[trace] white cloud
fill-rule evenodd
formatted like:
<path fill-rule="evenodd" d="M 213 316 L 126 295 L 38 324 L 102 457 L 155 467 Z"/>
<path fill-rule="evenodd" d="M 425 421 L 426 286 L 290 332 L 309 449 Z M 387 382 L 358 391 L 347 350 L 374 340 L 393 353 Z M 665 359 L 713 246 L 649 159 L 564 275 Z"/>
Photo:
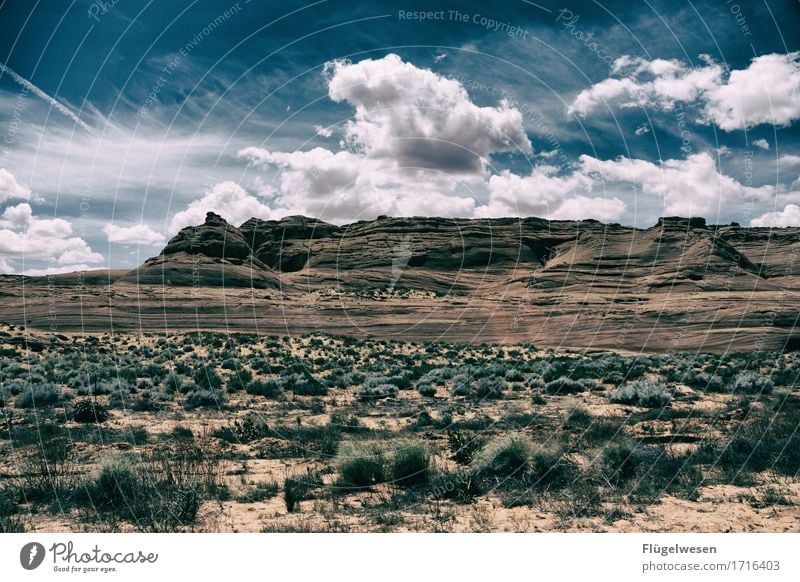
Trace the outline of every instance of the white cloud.
<path fill-rule="evenodd" d="M 252 217 L 267 219 L 274 217 L 271 209 L 234 182 L 227 181 L 216 185 L 208 191 L 199 199 L 192 201 L 185 210 L 177 213 L 172 219 L 169 226 L 169 231 L 174 234 L 182 228 L 204 223 L 207 212 L 214 212 L 225 218 L 228 222 L 237 226 Z"/>
<path fill-rule="evenodd" d="M 314 128 L 315 132 L 322 137 L 327 138 L 331 137 L 333 134 L 333 129 L 330 127 L 324 127 L 319 125 L 315 125 Z"/>
<path fill-rule="evenodd" d="M 776 191 L 773 186 L 752 187 L 746 186 L 734 179 L 719 172 L 714 159 L 707 153 L 698 153 L 683 159 L 667 160 L 657 164 L 644 160 L 621 157 L 615 160 L 601 160 L 585 155 L 581 156 L 582 171 L 607 182 L 625 184 L 631 186 L 647 196 L 663 201 L 664 212 L 670 215 L 693 216 L 713 216 L 719 213 L 724 205 L 734 204 L 747 198 L 759 200 L 766 199 Z"/>
<path fill-rule="evenodd" d="M 26 186 L 19 183 L 11 172 L 3 168 L 0 168 L 0 202 L 4 202 L 10 199 L 30 199 L 31 190 Z"/>
<path fill-rule="evenodd" d="M 650 128 L 645 125 L 640 125 L 642 126 L 637 127 L 634 133 L 638 136 L 644 135 L 650 132 Z"/>
<path fill-rule="evenodd" d="M 789 204 L 784 207 L 783 211 L 766 213 L 759 217 L 755 218 L 750 221 L 750 226 L 755 227 L 783 227 L 800 226 L 800 206 L 793 204 Z"/>
<path fill-rule="evenodd" d="M 754 146 L 764 150 L 769 150 L 770 146 L 769 142 L 765 139 L 757 139 L 752 142 Z"/>
<path fill-rule="evenodd" d="M 466 90 L 461 83 L 402 61 L 399 56 L 391 54 L 379 60 L 366 59 L 357 63 L 334 61 L 326 65 L 329 96 L 335 102 L 346 102 L 355 107 L 355 117 L 345 125 L 345 140 L 371 159 L 388 159 L 404 167 L 425 168 L 454 173 L 483 173 L 489 154 L 497 152 L 533 152 L 523 126 L 521 112 L 502 101 L 499 107 L 479 107 L 470 100 Z"/>
<path fill-rule="evenodd" d="M 397 55 L 389 55 L 379 60 L 366 59 L 354 64 L 346 61 L 335 61 L 327 64 L 325 70 L 330 97 L 333 101 L 350 103 L 355 109 L 355 115 L 343 128 L 342 150 L 335 152 L 321 147 L 306 151 L 282 152 L 253 147 L 243 149 L 238 154 L 257 165 L 278 171 L 274 186 L 269 192 L 273 215 L 304 214 L 339 223 L 380 215 L 439 214 L 446 216 L 470 216 L 475 210 L 473 188 L 486 188 L 487 164 L 492 153 L 519 151 L 532 155 L 532 147 L 523 127 L 521 113 L 504 102 L 497 107 L 477 107 L 460 83 L 402 61 Z"/>
<path fill-rule="evenodd" d="M 624 56 L 614 61 L 612 76 L 579 93 L 568 108 L 568 113 L 585 117 L 601 106 L 644 107 L 671 110 L 679 103 L 695 103 L 701 108 L 697 121 L 701 123 L 714 123 L 727 132 L 765 124 L 785 126 L 800 118 L 800 51 L 786 54 L 770 54 L 754 58 L 746 69 L 731 71 L 727 76 L 723 67 L 704 55 L 705 66 L 693 68 L 679 61 L 658 59 L 650 61 L 638 57 Z"/>
<path fill-rule="evenodd" d="M 545 218 L 560 218 L 570 215 L 576 216 L 576 200 L 592 200 L 591 209 L 600 209 L 602 199 L 588 199 L 584 194 L 591 191 L 595 185 L 595 181 L 585 174 L 577 172 L 564 176 L 555 175 L 556 169 L 551 166 L 538 166 L 527 176 L 519 176 L 507 171 L 489 178 L 489 201 L 487 205 L 478 208 L 476 212 L 477 216 L 537 216 Z M 603 209 L 605 218 L 617 218 L 625 208 L 621 200 L 615 199 Z M 590 218 L 589 214 L 582 214 L 580 218 Z"/>
<path fill-rule="evenodd" d="M 17 205 L 6 208 L 0 219 L 0 267 L 7 270 L 11 269 L 9 261 L 21 261 L 25 263 L 36 261 L 43 261 L 57 264 L 47 268 L 60 272 L 71 271 L 89 264 L 103 262 L 103 256 L 94 252 L 82 238 L 74 236 L 71 224 L 63 219 L 40 219 L 34 216 L 32 209 L 28 203 L 21 203 Z"/>
<path fill-rule="evenodd" d="M 333 152 L 322 147 L 303 152 L 271 152 L 262 148 L 245 148 L 240 155 L 258 164 L 279 169 L 278 183 L 272 202 L 275 215 L 302 214 L 337 223 L 348 222 L 358 218 L 373 217 L 383 214 L 392 215 L 432 214 L 435 210 L 447 216 L 468 216 L 475 206 L 471 199 L 453 194 L 460 181 L 444 173 L 405 169 L 390 160 L 375 159 L 345 151 Z"/>
<path fill-rule="evenodd" d="M 165 238 L 163 234 L 157 232 L 147 225 L 141 224 L 128 227 L 123 227 L 112 224 L 106 224 L 103 229 L 110 243 L 159 246 L 165 244 Z"/>
<path fill-rule="evenodd" d="M 800 166 L 800 156 L 796 155 L 792 155 L 784 155 L 779 158 L 778 162 L 780 166 L 785 167 Z"/>

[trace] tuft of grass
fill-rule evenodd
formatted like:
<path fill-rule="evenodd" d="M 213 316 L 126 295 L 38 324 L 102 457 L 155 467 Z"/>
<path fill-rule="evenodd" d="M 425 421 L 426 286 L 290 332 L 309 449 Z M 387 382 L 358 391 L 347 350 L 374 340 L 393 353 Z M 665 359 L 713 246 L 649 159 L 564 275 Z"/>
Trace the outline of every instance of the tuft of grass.
<path fill-rule="evenodd" d="M 505 436 L 499 437 L 489 442 L 475 457 L 472 463 L 472 468 L 477 474 L 487 476 L 507 476 L 521 473 L 527 469 L 531 458 L 537 447 L 530 437 L 521 433 L 512 433 Z"/>
<path fill-rule="evenodd" d="M 429 477 L 431 455 L 429 450 L 425 445 L 414 442 L 409 442 L 400 444 L 391 454 L 388 465 L 388 471 L 392 482 L 398 486 L 405 487 L 420 485 L 426 483 Z"/>
<path fill-rule="evenodd" d="M 340 447 L 336 462 L 342 484 L 348 487 L 368 487 L 385 481 L 387 476 L 386 466 L 387 461 L 385 448 L 383 444 L 374 442 L 346 442 Z"/>

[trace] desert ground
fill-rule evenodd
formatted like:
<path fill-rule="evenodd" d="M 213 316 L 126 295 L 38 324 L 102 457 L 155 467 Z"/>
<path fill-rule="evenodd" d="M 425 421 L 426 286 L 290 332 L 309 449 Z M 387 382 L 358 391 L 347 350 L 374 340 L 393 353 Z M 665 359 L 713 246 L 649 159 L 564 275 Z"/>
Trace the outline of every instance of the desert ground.
<path fill-rule="evenodd" d="M 613 531 L 800 532 L 800 414 L 799 359 L 797 352 L 653 353 L 539 347 L 536 343 L 418 342 L 312 333 L 292 336 L 249 333 L 116 331 L 112 333 L 48 332 L 11 324 L 0 329 L 0 531 L 459 532 Z"/>

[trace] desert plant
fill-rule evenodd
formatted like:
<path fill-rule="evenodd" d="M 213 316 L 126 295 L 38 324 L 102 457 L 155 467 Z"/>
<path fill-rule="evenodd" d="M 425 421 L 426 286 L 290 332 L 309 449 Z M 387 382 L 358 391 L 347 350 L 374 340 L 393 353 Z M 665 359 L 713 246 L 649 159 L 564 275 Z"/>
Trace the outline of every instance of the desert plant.
<path fill-rule="evenodd" d="M 586 390 L 586 385 L 580 381 L 562 376 L 554 380 L 547 382 L 545 389 L 548 394 L 572 394 L 582 392 Z"/>
<path fill-rule="evenodd" d="M 391 480 L 395 484 L 403 487 L 419 485 L 428 482 L 430 466 L 430 452 L 425 445 L 414 442 L 402 443 L 393 450 L 390 456 L 388 470 Z"/>
<path fill-rule="evenodd" d="M 772 392 L 775 383 L 769 378 L 761 375 L 753 371 L 745 371 L 739 373 L 734 379 L 732 385 L 732 392 L 740 394 L 768 394 Z"/>
<path fill-rule="evenodd" d="M 486 377 L 479 380 L 474 390 L 475 397 L 482 399 L 498 399 L 502 398 L 505 386 L 505 382 L 503 379 L 496 377 Z"/>
<path fill-rule="evenodd" d="M 322 486 L 322 479 L 318 472 L 308 469 L 304 475 L 287 477 L 284 482 L 284 501 L 288 512 L 292 512 L 296 509 L 299 502 L 309 498 L 310 493 L 315 489 Z"/>
<path fill-rule="evenodd" d="M 61 390 L 50 384 L 28 384 L 18 398 L 16 404 L 20 408 L 36 408 L 43 407 L 58 403 L 63 397 Z"/>
<path fill-rule="evenodd" d="M 417 386 L 417 391 L 424 397 L 432 398 L 436 396 L 437 391 L 435 387 L 429 384 L 422 384 Z"/>
<path fill-rule="evenodd" d="M 340 447 L 336 463 L 343 485 L 351 487 L 365 487 L 384 482 L 386 478 L 387 455 L 383 445 L 375 442 L 347 442 Z"/>
<path fill-rule="evenodd" d="M 278 399 L 283 396 L 284 393 L 280 383 L 274 380 L 260 381 L 262 380 L 253 380 L 246 385 L 244 389 L 248 394 L 261 396 L 272 399 Z"/>
<path fill-rule="evenodd" d="M 185 406 L 188 409 L 193 409 L 203 407 L 220 407 L 224 405 L 225 401 L 224 393 L 220 390 L 214 390 L 198 388 L 187 395 Z"/>
<path fill-rule="evenodd" d="M 392 384 L 380 384 L 376 385 L 363 385 L 356 391 L 355 396 L 360 400 L 374 400 L 393 397 L 398 394 L 398 387 Z"/>
<path fill-rule="evenodd" d="M 610 396 L 610 401 L 618 403 L 637 405 L 652 408 L 661 407 L 670 403 L 673 397 L 671 388 L 663 382 L 658 380 L 639 379 L 632 382 L 628 382 L 614 389 Z"/>
<path fill-rule="evenodd" d="M 101 403 L 88 400 L 83 400 L 75 403 L 72 412 L 72 418 L 75 422 L 82 423 L 102 423 L 108 420 L 109 415 L 105 408 Z"/>
<path fill-rule="evenodd" d="M 514 474 L 519 474 L 526 469 L 536 447 L 531 438 L 521 433 L 511 433 L 491 441 L 476 455 L 472 463 L 472 468 L 479 474 L 489 476 L 506 476 Z"/>

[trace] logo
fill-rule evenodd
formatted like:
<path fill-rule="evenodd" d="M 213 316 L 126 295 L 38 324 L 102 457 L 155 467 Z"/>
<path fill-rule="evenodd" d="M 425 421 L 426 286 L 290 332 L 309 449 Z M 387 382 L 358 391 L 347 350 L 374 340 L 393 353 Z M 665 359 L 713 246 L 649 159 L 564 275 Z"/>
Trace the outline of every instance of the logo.
<path fill-rule="evenodd" d="M 23 568 L 27 570 L 33 570 L 39 567 L 42 563 L 45 557 L 45 549 L 43 545 L 37 542 L 30 542 L 23 546 L 20 552 L 20 562 Z"/>

